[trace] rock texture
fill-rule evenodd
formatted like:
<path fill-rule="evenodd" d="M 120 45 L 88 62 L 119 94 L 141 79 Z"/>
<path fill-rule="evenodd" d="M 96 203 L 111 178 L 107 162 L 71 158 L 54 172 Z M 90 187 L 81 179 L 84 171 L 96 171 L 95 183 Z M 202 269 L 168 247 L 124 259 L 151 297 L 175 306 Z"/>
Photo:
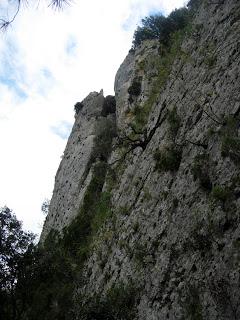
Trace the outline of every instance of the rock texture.
<path fill-rule="evenodd" d="M 49 212 L 46 219 L 41 236 L 41 242 L 43 242 L 51 229 L 60 231 L 71 222 L 78 212 L 82 202 L 87 187 L 91 179 L 91 173 L 89 164 L 94 145 L 95 129 L 101 115 L 105 98 L 102 93 L 92 92 L 82 101 L 83 108 L 75 115 L 76 119 L 71 133 L 61 162 L 55 178 L 55 185 L 50 205 Z"/>
<path fill-rule="evenodd" d="M 163 75 L 161 48 L 158 42 L 148 41 L 134 52 L 130 52 L 117 73 L 115 84 L 117 108 L 116 112 L 118 135 L 108 165 L 115 174 L 115 179 L 111 186 L 111 205 L 112 215 L 99 232 L 96 238 L 89 258 L 85 265 L 83 276 L 84 280 L 80 285 L 77 292 L 85 302 L 98 294 L 103 300 L 111 288 L 118 284 L 137 289 L 133 319 L 149 320 L 184 319 L 240 319 L 240 250 L 240 174 L 239 170 L 240 152 L 239 123 L 240 105 L 240 44 L 239 40 L 240 26 L 240 2 L 236 0 L 223 1 L 202 1 L 191 28 L 179 48 L 173 52 Z M 103 100 L 101 95 L 94 94 L 87 99 L 94 108 L 93 117 L 86 117 L 81 113 L 77 118 L 58 172 L 50 212 L 44 227 L 43 236 L 52 228 L 60 229 L 75 216 L 84 196 L 84 189 L 88 181 L 86 169 L 93 142 L 93 130 L 95 118 Z M 135 95 L 128 92 L 134 81 L 140 83 L 140 91 Z M 107 180 L 104 189 L 110 188 Z M 81 313 L 81 306 L 77 305 L 78 312 Z"/>

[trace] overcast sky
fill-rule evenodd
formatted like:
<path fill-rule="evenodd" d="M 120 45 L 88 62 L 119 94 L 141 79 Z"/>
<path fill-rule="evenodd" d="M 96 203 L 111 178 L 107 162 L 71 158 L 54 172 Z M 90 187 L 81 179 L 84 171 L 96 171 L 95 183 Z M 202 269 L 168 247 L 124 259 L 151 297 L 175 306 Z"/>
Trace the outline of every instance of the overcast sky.
<path fill-rule="evenodd" d="M 61 12 L 52 11 L 43 0 L 37 7 L 29 7 L 21 11 L 17 18 L 7 32 L 0 34 L 0 191 L 0 207 L 6 205 L 13 209 L 19 219 L 23 221 L 24 228 L 40 234 L 44 217 L 41 211 L 41 205 L 45 198 L 51 198 L 55 174 L 59 165 L 74 119 L 73 107 L 76 102 L 82 100 L 89 92 L 104 90 L 104 95 L 113 94 L 114 78 L 117 70 L 131 47 L 132 35 L 137 25 L 142 18 L 151 13 L 160 12 L 166 15 L 172 10 L 183 5 L 185 1 L 181 0 L 75 0 L 71 6 L 66 8 Z M 0 17 L 7 13 L 3 8 L 8 0 L 1 0 L 0 11 Z"/>

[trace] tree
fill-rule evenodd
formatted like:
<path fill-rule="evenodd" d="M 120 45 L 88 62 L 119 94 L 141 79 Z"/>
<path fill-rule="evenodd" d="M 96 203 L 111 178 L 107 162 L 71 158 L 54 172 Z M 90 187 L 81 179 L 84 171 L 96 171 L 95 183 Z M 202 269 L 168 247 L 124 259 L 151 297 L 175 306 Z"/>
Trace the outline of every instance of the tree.
<path fill-rule="evenodd" d="M 50 201 L 49 199 L 45 199 L 43 203 L 42 202 L 41 210 L 44 215 L 47 215 L 49 211 Z"/>
<path fill-rule="evenodd" d="M 20 318 L 19 315 L 20 311 L 18 307 L 16 291 L 16 286 L 17 288 L 19 278 L 23 278 L 26 277 L 26 269 L 24 265 L 29 262 L 29 258 L 34 247 L 33 243 L 35 236 L 33 233 L 23 231 L 21 222 L 17 220 L 16 216 L 12 212 L 8 207 L 0 208 L 0 299 L 1 301 L 0 318 L 15 320 Z"/>
<path fill-rule="evenodd" d="M 186 8 L 180 8 L 172 11 L 168 17 L 165 17 L 161 14 L 152 15 L 141 20 L 141 24 L 143 25 L 138 27 L 134 34 L 133 41 L 133 48 L 139 47 L 144 40 L 151 39 L 158 39 L 163 45 L 168 45 L 171 35 L 175 32 L 184 28 L 187 24 L 189 20 L 190 14 L 189 10 Z"/>
<path fill-rule="evenodd" d="M 7 2 L 7 6 L 2 8 L 0 6 L 0 9 L 4 11 L 2 16 L 2 12 L 1 14 L 0 21 L 0 29 L 2 30 L 6 30 L 10 24 L 14 21 L 22 8 L 24 4 L 28 4 L 28 0 L 8 0 Z M 49 4 L 52 8 L 58 9 L 62 9 L 64 5 L 69 4 L 70 4 L 72 0 L 51 0 Z M 10 14 L 10 18 L 8 17 L 9 11 L 14 13 Z M 7 18 L 5 17 L 3 16 L 7 16 Z"/>

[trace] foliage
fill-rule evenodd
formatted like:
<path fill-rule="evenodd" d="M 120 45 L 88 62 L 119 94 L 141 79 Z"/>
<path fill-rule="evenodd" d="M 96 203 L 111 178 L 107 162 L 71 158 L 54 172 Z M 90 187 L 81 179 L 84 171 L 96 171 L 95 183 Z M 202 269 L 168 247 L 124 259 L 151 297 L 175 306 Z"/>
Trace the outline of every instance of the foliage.
<path fill-rule="evenodd" d="M 81 273 L 82 267 L 88 256 L 94 236 L 104 223 L 111 213 L 111 207 L 110 194 L 106 192 L 102 192 L 102 188 L 104 183 L 107 167 L 106 163 L 102 162 L 96 162 L 93 168 L 92 178 L 88 186 L 83 202 L 78 215 L 64 231 L 62 236 L 56 231 L 52 230 L 48 235 L 44 243 L 44 247 L 37 249 L 35 253 L 35 259 L 30 268 L 32 276 L 30 277 L 28 285 L 28 299 L 26 300 L 25 315 L 26 319 L 31 320 L 53 319 L 54 320 L 67 320 L 74 319 L 73 310 L 74 297 L 73 296 L 75 286 L 74 281 Z"/>
<path fill-rule="evenodd" d="M 159 171 L 159 172 L 166 171 L 174 171 L 178 170 L 179 166 L 181 162 L 182 154 L 181 150 L 173 146 L 170 148 L 171 147 L 167 147 L 161 150 L 157 150 L 154 155 L 155 165 L 155 169 Z"/>
<path fill-rule="evenodd" d="M 168 111 L 168 115 L 167 119 L 169 124 L 171 133 L 174 138 L 176 136 L 178 131 L 181 124 L 181 119 L 179 115 L 177 113 L 176 107 L 172 108 L 174 109 Z"/>
<path fill-rule="evenodd" d="M 142 81 L 141 77 L 136 77 L 138 78 L 134 78 L 132 83 L 130 87 L 129 86 L 128 91 L 129 95 L 134 96 L 139 96 L 141 92 L 141 79 Z"/>
<path fill-rule="evenodd" d="M 198 179 L 202 188 L 208 191 L 211 191 L 212 189 L 212 184 L 209 175 L 208 169 L 209 165 L 208 164 L 209 160 L 209 156 L 205 153 L 204 153 L 197 155 L 194 159 L 192 169 L 192 173 L 195 180 Z"/>
<path fill-rule="evenodd" d="M 37 320 L 48 319 L 59 320 L 57 319 L 65 320 L 70 319 L 73 297 L 72 298 L 73 290 L 73 280 L 76 276 L 75 272 L 75 268 L 69 255 L 59 244 L 59 236 L 57 232 L 51 231 L 47 237 L 43 248 L 36 248 L 33 261 L 29 269 L 32 275 L 29 280 L 27 285 L 28 291 L 28 297 L 25 308 L 25 317 L 29 320 Z"/>
<path fill-rule="evenodd" d="M 138 243 L 134 246 L 133 253 L 134 260 L 138 267 L 142 267 L 145 266 L 145 259 L 148 254 L 149 254 L 149 250 L 147 248 L 146 244 Z"/>
<path fill-rule="evenodd" d="M 91 180 L 86 190 L 82 204 L 76 217 L 63 231 L 61 235 L 54 231 L 50 232 L 44 243 L 44 247 L 37 250 L 36 262 L 32 267 L 34 277 L 31 279 L 30 290 L 31 297 L 27 304 L 26 316 L 28 320 L 53 319 L 54 320 L 66 320 L 75 319 L 73 313 L 73 303 L 74 299 L 73 295 L 75 288 L 74 279 L 81 276 L 83 265 L 89 255 L 95 235 L 111 214 L 111 193 L 102 191 L 108 167 L 107 163 L 107 159 L 111 151 L 112 139 L 115 134 L 115 125 L 108 117 L 102 117 L 98 122 L 95 129 L 94 148 L 89 164 L 92 168 L 91 176 Z M 115 101 L 114 96 L 107 99 L 104 111 L 106 116 L 114 110 L 112 109 Z"/>
<path fill-rule="evenodd" d="M 136 315 L 136 310 L 135 305 L 138 294 L 136 288 L 131 284 L 124 285 L 122 282 L 120 282 L 108 290 L 104 298 L 99 295 L 94 296 L 87 301 L 82 307 L 79 312 L 79 320 L 95 320 L 99 319 L 112 320 L 120 320 L 118 319 L 127 320 L 132 320 Z"/>
<path fill-rule="evenodd" d="M 137 28 L 134 34 L 133 44 L 133 48 L 139 47 L 144 40 L 151 39 L 158 39 L 163 45 L 168 45 L 171 37 L 171 34 L 186 27 L 189 20 L 189 11 L 185 8 L 180 8 L 182 9 L 177 9 L 172 12 L 168 17 L 164 17 L 163 15 L 159 14 L 153 15 L 142 19 L 142 26 Z"/>
<path fill-rule="evenodd" d="M 12 1 L 8 1 L 7 5 L 6 6 L 6 13 L 3 15 L 7 18 L 1 17 L 0 22 L 0 30 L 5 30 L 11 25 L 18 15 L 25 3 L 26 5 L 27 1 L 27 0 L 16 0 Z M 62 9 L 65 4 L 70 4 L 71 0 L 52 0 L 50 1 L 49 2 L 49 6 L 50 6 L 57 9 Z M 13 9 L 13 15 L 9 17 L 9 11 L 10 13 Z"/>
<path fill-rule="evenodd" d="M 96 212 L 93 218 L 91 225 L 92 233 L 95 234 L 98 232 L 98 231 L 108 219 L 112 214 L 111 205 L 111 194 L 108 192 L 102 192 L 100 198 L 100 199 L 96 208 Z"/>
<path fill-rule="evenodd" d="M 217 60 L 217 56 L 210 53 L 209 53 L 204 60 L 205 64 L 210 68 L 213 68 L 216 64 Z"/>
<path fill-rule="evenodd" d="M 212 198 L 216 199 L 216 200 L 224 202 L 228 199 L 230 195 L 230 191 L 229 188 L 220 186 L 214 186 L 211 193 Z"/>
<path fill-rule="evenodd" d="M 75 113 L 76 115 L 81 111 L 83 107 L 83 103 L 81 102 L 77 102 L 74 106 Z"/>
<path fill-rule="evenodd" d="M 153 57 L 149 62 L 148 60 L 149 68 L 157 70 L 157 76 L 152 82 L 148 96 L 144 103 L 140 106 L 136 105 L 133 112 L 134 116 L 135 116 L 133 125 L 137 131 L 141 131 L 146 124 L 148 119 L 149 114 L 161 91 L 166 83 L 172 68 L 175 59 L 182 54 L 180 47 L 184 37 L 187 31 L 187 27 L 172 34 L 171 35 L 171 40 L 168 46 L 163 46 L 162 49 L 161 55 Z"/>
<path fill-rule="evenodd" d="M 19 296 L 22 296 L 26 294 L 26 287 L 20 290 L 19 283 L 19 279 L 26 277 L 26 270 L 25 268 L 28 263 L 28 258 L 33 248 L 33 241 L 35 237 L 32 233 L 23 231 L 21 222 L 20 222 L 9 208 L 5 207 L 0 209 L 0 299 L 4 301 L 4 304 L 1 303 L 1 307 L 0 314 L 3 319 L 15 319 L 20 316 L 22 309 L 22 304 L 17 303 Z"/>
<path fill-rule="evenodd" d="M 101 118 L 95 127 L 95 131 L 94 146 L 91 157 L 91 162 L 95 162 L 97 159 L 106 162 L 111 152 L 112 148 L 112 140 L 116 135 L 116 127 L 114 122 L 110 119 L 106 118 Z"/>
<path fill-rule="evenodd" d="M 45 199 L 43 203 L 42 202 L 41 210 L 44 215 L 47 215 L 49 211 L 50 201 L 49 199 Z"/>
<path fill-rule="evenodd" d="M 225 125 L 222 129 L 220 133 L 221 133 L 221 140 L 222 144 L 221 151 L 223 157 L 225 157 L 229 156 L 231 160 L 233 160 L 236 164 L 239 163 L 240 155 L 240 139 L 238 135 L 239 121 L 240 120 L 231 116 L 230 116 L 226 119 L 226 123 Z"/>
<path fill-rule="evenodd" d="M 106 116 L 110 114 L 114 114 L 116 111 L 116 101 L 114 96 L 110 95 L 106 96 L 106 97 L 104 101 L 102 113 L 102 116 L 106 117 Z"/>
<path fill-rule="evenodd" d="M 78 262 L 81 264 L 86 260 L 89 249 L 92 234 L 93 234 L 92 226 L 96 227 L 96 223 L 93 222 L 101 196 L 102 189 L 105 179 L 107 165 L 102 162 L 98 162 L 94 167 L 91 181 L 88 187 L 79 213 L 75 219 L 71 223 L 64 231 L 64 235 L 62 240 L 62 244 L 64 248 L 70 252 L 73 257 L 77 258 Z M 106 203 L 104 203 L 105 208 Z"/>
<path fill-rule="evenodd" d="M 187 295 L 186 300 L 184 306 L 184 308 L 186 312 L 189 319 L 194 320 L 203 320 L 202 309 L 203 309 L 200 298 L 200 294 L 199 290 L 195 285 L 189 284 L 189 285 L 187 288 L 186 297 Z"/>
<path fill-rule="evenodd" d="M 196 11 L 198 7 L 199 7 L 202 2 L 202 0 L 190 0 L 187 5 L 188 8 L 193 11 Z"/>

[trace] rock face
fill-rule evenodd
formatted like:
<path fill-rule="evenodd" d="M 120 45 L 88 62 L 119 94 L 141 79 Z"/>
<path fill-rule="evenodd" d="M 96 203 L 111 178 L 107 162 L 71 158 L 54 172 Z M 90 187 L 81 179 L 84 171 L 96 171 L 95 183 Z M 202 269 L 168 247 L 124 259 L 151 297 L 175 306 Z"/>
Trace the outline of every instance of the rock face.
<path fill-rule="evenodd" d="M 82 101 L 82 109 L 75 115 L 76 119 L 71 133 L 61 162 L 55 179 L 55 185 L 50 205 L 49 212 L 45 222 L 41 236 L 41 242 L 43 242 L 51 229 L 60 231 L 71 222 L 78 213 L 80 207 L 87 187 L 91 178 L 91 172 L 89 164 L 94 145 L 95 129 L 102 116 L 101 116 L 105 99 L 102 93 L 92 92 Z"/>
<path fill-rule="evenodd" d="M 112 287 L 125 288 L 126 303 L 132 306 L 130 319 L 152 320 L 157 319 L 240 319 L 239 301 L 240 297 L 240 237 L 240 174 L 239 170 L 240 152 L 239 130 L 240 126 L 240 47 L 239 43 L 240 21 L 240 2 L 236 0 L 210 2 L 202 1 L 191 27 L 183 40 L 180 36 L 175 38 L 171 50 L 165 55 L 161 53 L 162 48 L 158 42 L 148 41 L 134 52 L 130 52 L 117 73 L 115 83 L 118 138 L 108 162 L 115 179 L 110 183 L 107 179 L 103 190 L 110 190 L 112 215 L 98 232 L 83 271 L 84 285 L 80 284 L 77 292 L 87 304 L 97 296 L 108 301 Z M 88 180 L 88 161 L 92 153 L 94 124 L 105 99 L 100 94 L 91 94 L 83 103 L 84 107 L 77 118 L 58 172 L 49 214 L 45 224 L 42 237 L 52 228 L 61 229 L 77 214 Z M 133 303 L 127 293 L 135 291 L 136 298 Z M 91 118 L 87 111 L 88 100 L 92 108 Z M 75 307 L 81 314 L 81 304 Z"/>

